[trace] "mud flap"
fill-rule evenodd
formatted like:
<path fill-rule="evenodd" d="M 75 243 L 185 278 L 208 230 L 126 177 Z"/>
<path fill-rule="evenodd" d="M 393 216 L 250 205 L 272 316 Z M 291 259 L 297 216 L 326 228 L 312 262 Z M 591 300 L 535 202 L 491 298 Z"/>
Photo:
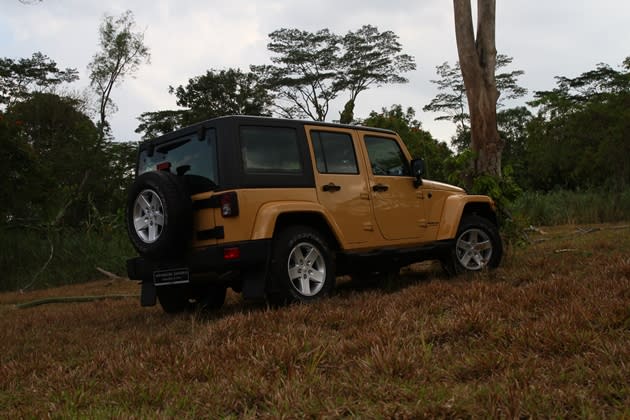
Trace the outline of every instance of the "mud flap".
<path fill-rule="evenodd" d="M 153 282 L 143 282 L 141 286 L 141 306 L 144 307 L 151 306 L 155 306 L 157 300 L 156 287 Z"/>
<path fill-rule="evenodd" d="M 266 280 L 267 270 L 264 269 L 264 265 L 260 267 L 254 267 L 241 271 L 242 291 L 243 298 L 248 299 L 264 299 L 265 297 Z"/>

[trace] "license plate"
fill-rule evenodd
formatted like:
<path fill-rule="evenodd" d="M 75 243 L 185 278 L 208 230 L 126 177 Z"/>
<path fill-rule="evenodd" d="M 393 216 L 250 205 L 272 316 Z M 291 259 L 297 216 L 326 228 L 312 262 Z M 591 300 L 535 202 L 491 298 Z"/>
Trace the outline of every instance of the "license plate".
<path fill-rule="evenodd" d="M 153 279 L 156 286 L 167 285 L 184 284 L 190 282 L 190 277 L 188 268 L 181 268 L 177 269 L 162 270 L 153 272 Z"/>

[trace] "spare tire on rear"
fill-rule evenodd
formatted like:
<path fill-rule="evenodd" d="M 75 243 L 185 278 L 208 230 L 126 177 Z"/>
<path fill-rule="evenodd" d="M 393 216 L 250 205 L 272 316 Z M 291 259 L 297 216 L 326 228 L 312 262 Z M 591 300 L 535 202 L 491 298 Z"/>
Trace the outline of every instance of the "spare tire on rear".
<path fill-rule="evenodd" d="M 192 228 L 192 202 L 182 179 L 168 172 L 162 171 L 154 171 L 140 174 L 129 189 L 126 212 L 126 222 L 128 234 L 133 245 L 140 255 L 156 258 L 169 256 L 173 257 L 182 254 L 187 247 L 190 240 Z"/>

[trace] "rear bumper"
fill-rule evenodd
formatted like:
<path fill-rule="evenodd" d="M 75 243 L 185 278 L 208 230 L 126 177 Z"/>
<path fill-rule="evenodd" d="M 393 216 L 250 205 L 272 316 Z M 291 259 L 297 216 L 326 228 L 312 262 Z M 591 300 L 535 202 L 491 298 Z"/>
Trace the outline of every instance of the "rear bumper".
<path fill-rule="evenodd" d="M 187 257 L 176 259 L 166 259 L 154 260 L 139 256 L 127 260 L 127 272 L 130 279 L 145 282 L 153 282 L 153 272 L 181 268 L 187 268 L 192 275 L 205 273 L 218 275 L 235 270 L 242 270 L 257 265 L 264 264 L 268 261 L 271 245 L 271 239 L 258 240 L 216 245 L 193 251 Z M 226 249 L 238 249 L 240 255 L 236 258 L 225 259 Z"/>

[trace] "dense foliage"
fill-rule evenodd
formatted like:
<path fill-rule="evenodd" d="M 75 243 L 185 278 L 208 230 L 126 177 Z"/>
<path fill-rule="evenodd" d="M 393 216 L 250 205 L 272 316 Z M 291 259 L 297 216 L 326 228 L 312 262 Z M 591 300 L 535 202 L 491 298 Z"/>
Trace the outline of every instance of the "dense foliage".
<path fill-rule="evenodd" d="M 528 169 L 526 180 L 528 187 L 541 190 L 564 189 L 606 188 L 612 190 L 623 190 L 630 186 L 630 94 L 630 56 L 618 70 L 603 64 L 574 78 L 557 77 L 557 87 L 551 91 L 540 91 L 535 93 L 535 100 L 529 103 L 537 108 L 537 114 L 527 126 L 527 152 L 525 156 Z"/>
<path fill-rule="evenodd" d="M 239 69 L 231 69 L 224 70 L 208 70 L 206 74 L 189 79 L 187 86 L 169 87 L 169 92 L 177 97 L 177 104 L 182 109 L 151 112 L 145 112 L 138 118 L 140 122 L 136 132 L 143 133 L 143 138 L 148 139 L 200 121 L 226 115 L 255 115 L 270 116 L 273 97 L 265 86 L 261 85 L 260 76 L 252 72 L 243 72 Z"/>

